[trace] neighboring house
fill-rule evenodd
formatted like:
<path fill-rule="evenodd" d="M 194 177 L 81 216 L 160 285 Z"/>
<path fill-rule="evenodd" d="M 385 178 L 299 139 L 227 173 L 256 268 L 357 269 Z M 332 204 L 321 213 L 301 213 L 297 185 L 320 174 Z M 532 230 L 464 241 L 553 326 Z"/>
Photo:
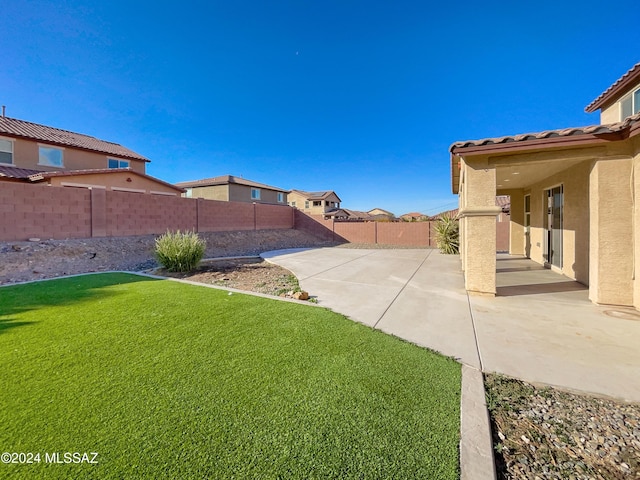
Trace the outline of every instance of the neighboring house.
<path fill-rule="evenodd" d="M 510 195 L 510 253 L 528 257 L 588 286 L 590 299 L 596 303 L 640 307 L 640 207 L 637 203 L 640 195 L 640 64 L 639 62 L 585 108 L 590 113 L 600 109 L 602 123 L 586 127 L 558 129 L 535 133 L 457 142 L 450 147 L 453 192 L 459 195 L 461 261 L 467 290 L 492 295 L 496 293 L 496 217 L 503 209 L 495 204 L 495 195 Z"/>
<path fill-rule="evenodd" d="M 179 195 L 184 190 L 145 174 L 146 164 L 150 160 L 118 144 L 101 140 L 90 136 L 2 116 L 0 120 L 0 181 L 7 181 L 69 187 L 93 188 L 165 195 Z"/>
<path fill-rule="evenodd" d="M 183 196 L 191 198 L 200 198 L 224 201 L 233 201 L 255 203 L 280 204 L 286 205 L 288 200 L 288 191 L 283 189 L 267 185 L 231 175 L 225 175 L 195 181 L 179 182 L 176 185 L 187 190 Z"/>
<path fill-rule="evenodd" d="M 326 211 L 324 214 L 325 219 L 332 218 L 337 220 L 350 221 L 373 221 L 377 218 L 367 212 L 358 211 L 342 208 L 336 208 Z"/>
<path fill-rule="evenodd" d="M 322 215 L 332 210 L 340 208 L 340 204 L 341 200 L 334 191 L 308 192 L 294 189 L 289 192 L 289 205 L 309 214 L 318 215 Z"/>
<path fill-rule="evenodd" d="M 429 219 L 429 216 L 419 212 L 412 212 L 401 215 L 400 218 L 403 221 L 412 222 L 421 221 L 425 221 Z"/>
<path fill-rule="evenodd" d="M 509 221 L 510 201 L 510 197 L 507 195 L 499 195 L 495 197 L 495 205 L 501 209 L 500 213 L 497 216 L 497 222 Z M 452 217 L 458 217 L 459 213 L 459 209 L 458 208 L 441 212 L 440 212 L 427 218 L 429 220 L 434 221 L 441 217 L 445 216 Z"/>
<path fill-rule="evenodd" d="M 144 175 L 146 164 L 150 160 L 118 144 L 101 140 L 94 137 L 16 119 L 0 116 L 0 165 L 42 171 L 83 170 L 92 169 L 129 168 Z"/>
<path fill-rule="evenodd" d="M 395 220 L 396 218 L 394 214 L 393 213 L 383 209 L 379 208 L 370 209 L 367 213 L 373 217 L 377 220 L 384 220 L 386 219 L 391 220 Z"/>

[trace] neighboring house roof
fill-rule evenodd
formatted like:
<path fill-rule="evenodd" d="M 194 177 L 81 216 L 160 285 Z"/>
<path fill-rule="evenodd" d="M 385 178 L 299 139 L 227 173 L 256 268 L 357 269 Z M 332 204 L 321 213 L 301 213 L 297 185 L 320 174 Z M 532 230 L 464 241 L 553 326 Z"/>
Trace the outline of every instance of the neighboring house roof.
<path fill-rule="evenodd" d="M 542 132 L 456 142 L 450 146 L 451 158 L 452 188 L 456 194 L 460 175 L 456 156 L 463 156 L 473 154 L 489 154 L 508 151 L 515 152 L 545 148 L 560 147 L 569 147 L 593 144 L 601 144 L 623 139 L 637 135 L 640 131 L 640 113 L 627 117 L 624 121 L 615 123 L 544 131 Z"/>
<path fill-rule="evenodd" d="M 337 200 L 341 202 L 340 197 L 333 191 L 326 191 L 308 192 L 294 189 L 290 191 L 293 193 L 297 193 L 303 196 L 308 200 L 324 200 L 333 194 L 339 199 Z"/>
<path fill-rule="evenodd" d="M 621 95 L 625 93 L 627 88 L 640 81 L 640 63 L 637 63 L 628 71 L 588 105 L 584 108 L 587 113 L 592 113 L 606 105 L 612 103 Z"/>
<path fill-rule="evenodd" d="M 288 190 L 271 186 L 231 175 L 224 175 L 220 176 L 191 181 L 179 182 L 175 184 L 183 188 L 189 188 L 211 186 L 233 184 L 244 185 L 257 188 L 268 189 L 281 192 L 288 193 Z"/>
<path fill-rule="evenodd" d="M 71 147 L 112 155 L 116 157 L 127 158 L 149 162 L 150 160 L 143 156 L 118 144 L 98 139 L 94 137 L 29 122 L 13 118 L 0 116 L 0 135 L 6 135 L 14 137 L 39 141 L 54 145 Z"/>
<path fill-rule="evenodd" d="M 406 213 L 401 215 L 400 218 L 417 218 L 428 217 L 428 215 L 418 212 L 409 212 L 411 213 Z"/>
<path fill-rule="evenodd" d="M 85 175 L 93 175 L 97 174 L 106 175 L 110 175 L 124 172 L 130 174 L 145 178 L 168 187 L 181 193 L 184 192 L 184 189 L 171 184 L 151 176 L 133 171 L 131 168 L 119 168 L 115 169 L 98 169 L 76 170 L 72 170 L 49 172 L 44 172 L 33 171 L 36 172 L 26 177 L 25 178 L 32 182 L 37 182 L 42 181 L 48 178 L 57 177 L 73 177 Z"/>
<path fill-rule="evenodd" d="M 495 205 L 502 208 L 502 212 L 508 214 L 510 211 L 510 196 L 506 195 L 498 195 L 495 199 Z M 450 210 L 441 212 L 437 214 L 430 217 L 429 216 L 429 220 L 436 220 L 440 217 L 444 216 L 449 217 L 457 217 L 459 210 L 458 208 Z"/>
<path fill-rule="evenodd" d="M 343 218 L 347 218 L 351 220 L 372 220 L 373 216 L 366 212 L 352 210 L 348 209 L 340 208 L 334 208 L 324 213 L 325 216 Z"/>
<path fill-rule="evenodd" d="M 367 212 L 368 213 L 375 216 L 376 215 L 384 215 L 394 217 L 396 216 L 393 213 L 383 209 L 377 207 L 372 209 Z"/>
<path fill-rule="evenodd" d="M 29 169 L 5 165 L 0 165 L 0 177 L 3 177 L 15 179 L 27 179 L 31 175 L 36 174 L 40 172 L 39 170 Z"/>

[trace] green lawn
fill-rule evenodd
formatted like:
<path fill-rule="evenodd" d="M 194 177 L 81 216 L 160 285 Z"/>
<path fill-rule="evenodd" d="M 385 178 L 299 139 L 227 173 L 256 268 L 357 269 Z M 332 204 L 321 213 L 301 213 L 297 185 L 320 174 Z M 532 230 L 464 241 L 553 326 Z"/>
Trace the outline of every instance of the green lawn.
<path fill-rule="evenodd" d="M 456 362 L 369 328 L 324 309 L 125 274 L 99 274 L 0 288 L 0 452 L 40 452 L 40 463 L 28 465 L 0 464 L 0 478 L 305 478 L 406 478 L 457 479 L 458 473 L 460 367 Z M 97 464 L 45 464 L 45 453 L 79 452 L 98 452 Z"/>

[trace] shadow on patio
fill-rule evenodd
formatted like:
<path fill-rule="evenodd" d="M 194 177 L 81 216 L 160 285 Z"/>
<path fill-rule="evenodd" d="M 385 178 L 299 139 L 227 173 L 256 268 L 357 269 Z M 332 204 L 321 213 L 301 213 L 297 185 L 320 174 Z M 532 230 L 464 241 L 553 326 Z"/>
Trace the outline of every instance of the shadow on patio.
<path fill-rule="evenodd" d="M 525 257 L 505 254 L 497 254 L 496 296 L 511 296 L 545 294 L 580 291 L 584 291 L 588 297 L 588 287 L 565 276 L 544 267 Z"/>

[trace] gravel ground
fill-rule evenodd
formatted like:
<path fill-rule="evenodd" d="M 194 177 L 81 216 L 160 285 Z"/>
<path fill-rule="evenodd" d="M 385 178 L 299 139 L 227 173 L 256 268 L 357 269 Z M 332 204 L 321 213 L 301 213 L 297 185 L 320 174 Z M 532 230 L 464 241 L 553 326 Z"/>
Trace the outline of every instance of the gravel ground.
<path fill-rule="evenodd" d="M 57 240 L 0 242 L 0 284 L 13 283 L 74 274 L 112 270 L 141 271 L 158 267 L 153 252 L 156 235 L 144 236 Z M 206 258 L 233 256 L 256 255 L 265 251 L 288 248 L 327 246 L 332 245 L 300 230 L 274 230 L 202 233 L 199 235 L 207 241 Z"/>
<path fill-rule="evenodd" d="M 157 275 L 190 280 L 196 282 L 284 297 L 292 297 L 295 292 L 300 290 L 297 278 L 288 270 L 258 258 L 252 258 L 204 261 L 193 272 L 183 273 L 169 272 L 161 268 L 151 272 Z"/>
<path fill-rule="evenodd" d="M 625 403 L 593 396 L 566 392 L 551 387 L 539 388 L 520 381 L 497 375 L 485 375 L 488 405 L 491 416 L 498 477 L 502 479 L 569 479 L 582 480 L 593 479 L 604 480 L 640 478 L 640 405 Z"/>

